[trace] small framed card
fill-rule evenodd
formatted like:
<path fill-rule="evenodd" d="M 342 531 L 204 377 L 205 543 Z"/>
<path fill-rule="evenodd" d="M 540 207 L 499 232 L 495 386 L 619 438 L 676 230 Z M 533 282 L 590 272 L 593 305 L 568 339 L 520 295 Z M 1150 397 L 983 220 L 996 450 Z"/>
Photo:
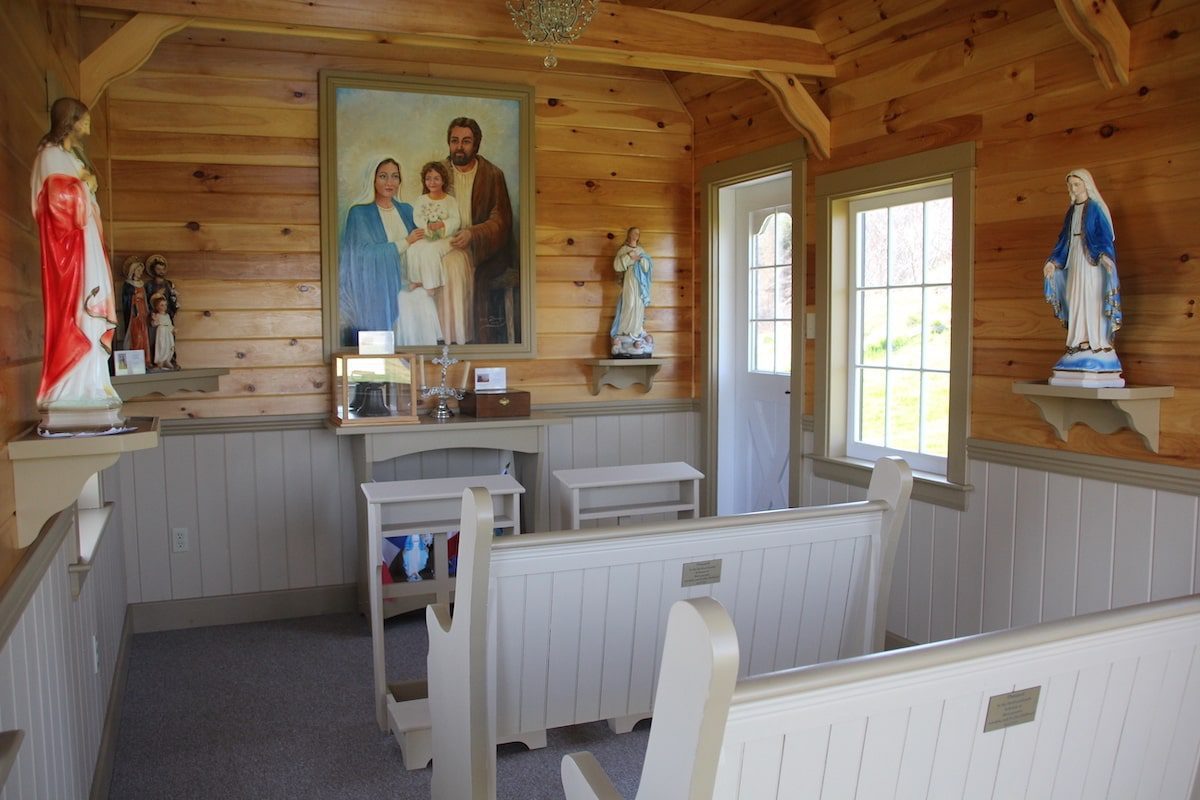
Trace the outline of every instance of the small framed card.
<path fill-rule="evenodd" d="M 146 374 L 145 360 L 145 354 L 143 350 L 116 350 L 114 355 L 115 376 Z"/>
<path fill-rule="evenodd" d="M 506 368 L 475 368 L 474 391 L 478 393 L 497 393 L 506 391 Z"/>
<path fill-rule="evenodd" d="M 358 350 L 359 355 L 390 355 L 395 352 L 394 331 L 364 331 L 359 331 Z"/>

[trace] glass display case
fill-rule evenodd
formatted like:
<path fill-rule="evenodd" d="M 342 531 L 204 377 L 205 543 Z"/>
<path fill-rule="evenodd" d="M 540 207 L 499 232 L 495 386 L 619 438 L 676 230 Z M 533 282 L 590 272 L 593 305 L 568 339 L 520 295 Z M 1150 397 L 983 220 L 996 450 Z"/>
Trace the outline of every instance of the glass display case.
<path fill-rule="evenodd" d="M 413 354 L 403 353 L 376 355 L 342 353 L 333 355 L 333 401 L 332 418 L 336 425 L 412 424 L 418 422 L 415 380 L 417 359 Z"/>

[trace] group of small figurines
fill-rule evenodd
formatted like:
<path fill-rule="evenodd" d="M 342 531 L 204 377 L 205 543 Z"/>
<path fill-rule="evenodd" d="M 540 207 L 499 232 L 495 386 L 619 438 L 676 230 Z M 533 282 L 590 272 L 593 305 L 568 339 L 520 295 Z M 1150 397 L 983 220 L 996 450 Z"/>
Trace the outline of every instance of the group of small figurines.
<path fill-rule="evenodd" d="M 172 281 L 166 277 L 167 262 L 164 256 L 155 254 L 143 259 L 138 256 L 130 256 L 125 260 L 123 268 L 125 279 L 122 295 L 122 309 L 125 328 L 120 349 L 144 351 L 147 371 L 166 371 L 179 369 L 176 356 L 174 320 L 179 307 L 177 293 Z"/>

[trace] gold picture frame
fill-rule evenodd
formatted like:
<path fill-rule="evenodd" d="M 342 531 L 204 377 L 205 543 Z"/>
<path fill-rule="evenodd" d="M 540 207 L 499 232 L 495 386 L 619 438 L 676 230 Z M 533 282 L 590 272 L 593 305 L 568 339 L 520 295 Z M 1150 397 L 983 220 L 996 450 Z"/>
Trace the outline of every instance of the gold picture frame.
<path fill-rule="evenodd" d="M 396 351 L 432 353 L 444 342 L 466 357 L 527 358 L 535 356 L 534 274 L 533 87 L 325 70 L 320 73 L 320 151 L 324 353 L 327 360 L 335 353 L 355 350 L 357 332 L 399 326 Z M 456 202 L 449 139 L 471 131 L 450 124 L 465 117 L 476 122 L 480 132 L 469 167 L 474 180 L 471 204 L 470 243 L 462 246 L 448 234 L 446 246 L 465 252 L 454 293 L 450 281 L 427 291 L 407 274 L 407 254 L 393 254 L 413 246 L 395 239 L 420 227 L 411 216 L 423 201 L 421 171 L 430 162 L 440 163 L 451 179 L 451 202 Z M 429 326 L 422 327 L 417 337 L 404 335 L 404 323 L 418 318 L 407 301 L 460 320 L 434 328 L 444 332 L 436 345 Z M 374 180 L 381 169 L 391 169 L 388 159 L 397 163 L 400 181 L 389 205 Z M 371 205 L 397 209 L 402 225 L 388 234 Z M 506 228 L 502 188 L 511 214 Z"/>

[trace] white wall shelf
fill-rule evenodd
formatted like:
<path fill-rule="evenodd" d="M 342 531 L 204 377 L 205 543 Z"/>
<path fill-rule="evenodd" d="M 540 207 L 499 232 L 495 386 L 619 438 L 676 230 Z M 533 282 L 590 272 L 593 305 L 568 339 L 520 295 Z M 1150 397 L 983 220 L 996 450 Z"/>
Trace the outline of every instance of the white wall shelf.
<path fill-rule="evenodd" d="M 223 368 L 207 368 L 203 369 L 185 369 L 133 375 L 116 376 L 111 378 L 112 385 L 124 401 L 155 394 L 166 396 L 179 391 L 195 391 L 204 392 L 217 391 L 219 387 L 219 377 L 228 374 L 230 370 Z"/>
<path fill-rule="evenodd" d="M 644 392 L 650 392 L 654 377 L 666 360 L 650 358 L 630 358 L 622 359 L 614 358 L 612 359 L 595 359 L 590 361 L 592 371 L 591 394 L 598 395 L 603 385 L 607 384 L 619 389 L 628 387 L 634 384 L 642 384 Z"/>
<path fill-rule="evenodd" d="M 1044 420 L 1052 426 L 1062 441 L 1067 441 L 1069 429 L 1076 423 L 1082 423 L 1101 433 L 1110 434 L 1122 428 L 1128 428 L 1139 435 L 1148 450 L 1157 453 L 1159 445 L 1160 401 L 1174 396 L 1174 386 L 1129 386 L 1118 388 L 1098 388 L 1049 385 L 1047 381 L 1015 381 L 1013 391 L 1024 396 L 1037 406 Z"/>
<path fill-rule="evenodd" d="M 150 417 L 129 417 L 125 423 L 135 429 L 125 433 L 100 436 L 45 438 L 38 436 L 35 427 L 8 443 L 8 455 L 13 465 L 17 518 L 17 546 L 22 549 L 32 543 L 50 517 L 74 503 L 91 477 L 116 462 L 121 453 L 157 447 L 159 439 L 159 419 Z"/>

